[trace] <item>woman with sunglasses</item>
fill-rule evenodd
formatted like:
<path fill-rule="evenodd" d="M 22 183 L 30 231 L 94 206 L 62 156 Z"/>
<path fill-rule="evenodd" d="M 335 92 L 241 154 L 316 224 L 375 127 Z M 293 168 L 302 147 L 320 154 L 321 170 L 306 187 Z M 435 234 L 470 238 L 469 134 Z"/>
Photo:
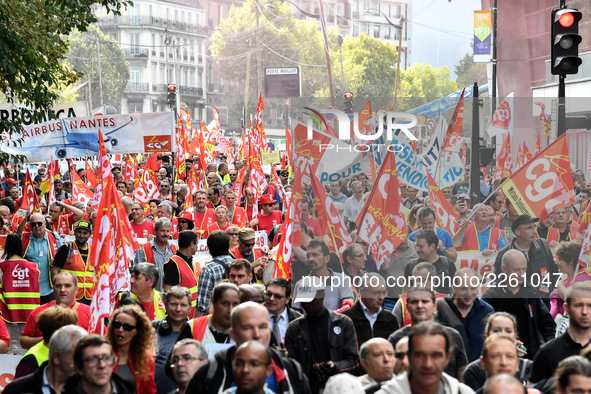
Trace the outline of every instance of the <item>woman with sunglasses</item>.
<path fill-rule="evenodd" d="M 275 211 L 275 206 L 276 202 L 271 195 L 265 194 L 260 198 L 259 203 L 262 210 L 255 219 L 250 222 L 249 227 L 253 228 L 259 231 L 266 231 L 269 235 L 273 227 L 281 223 L 281 219 L 282 215 L 281 211 Z"/>
<path fill-rule="evenodd" d="M 224 231 L 229 235 L 230 239 L 230 249 L 237 248 L 239 245 L 239 240 L 238 236 L 239 228 L 236 226 L 230 226 Z"/>
<path fill-rule="evenodd" d="M 138 394 L 155 394 L 157 390 L 154 379 L 155 369 L 155 362 L 154 358 L 155 350 L 155 333 L 147 316 L 138 308 L 134 306 L 123 306 L 115 311 L 108 327 L 107 338 L 112 345 L 114 353 L 119 361 L 113 366 L 113 372 L 126 381 L 134 385 Z"/>

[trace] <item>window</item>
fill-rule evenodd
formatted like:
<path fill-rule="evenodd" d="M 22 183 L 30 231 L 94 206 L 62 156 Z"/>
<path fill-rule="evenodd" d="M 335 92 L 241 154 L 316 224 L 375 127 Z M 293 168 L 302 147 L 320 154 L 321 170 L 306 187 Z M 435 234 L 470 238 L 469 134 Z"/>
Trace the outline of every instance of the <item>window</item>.
<path fill-rule="evenodd" d="M 190 72 L 189 86 L 191 87 L 195 87 L 195 71 L 193 68 Z"/>
<path fill-rule="evenodd" d="M 149 24 L 152 24 L 153 22 L 153 12 L 152 5 L 149 5 Z"/>
<path fill-rule="evenodd" d="M 401 15 L 401 6 L 399 5 L 392 5 L 391 10 L 391 15 L 389 16 L 396 17 L 400 17 Z"/>
<path fill-rule="evenodd" d="M 140 78 L 140 68 L 138 67 L 130 67 L 130 81 L 133 85 L 134 84 L 140 83 L 141 79 Z"/>
<path fill-rule="evenodd" d="M 218 25 L 224 17 L 224 9 L 222 5 L 218 5 Z"/>
<path fill-rule="evenodd" d="M 373 34 L 374 38 L 378 38 L 379 40 L 380 36 L 380 25 L 374 25 L 374 30 Z"/>
<path fill-rule="evenodd" d="M 357 23 L 353 25 L 353 29 L 352 36 L 354 37 L 358 37 L 360 33 L 359 24 L 357 24 Z"/>
<path fill-rule="evenodd" d="M 130 34 L 130 43 L 131 51 L 132 55 L 136 55 L 140 53 L 140 47 L 139 49 L 140 39 L 140 35 L 138 34 Z"/>
<path fill-rule="evenodd" d="M 159 72 L 159 80 L 161 84 L 165 84 L 168 82 L 165 79 L 165 71 L 164 67 L 160 67 Z"/>
<path fill-rule="evenodd" d="M 198 70 L 197 83 L 197 87 L 203 87 L 203 70 L 201 69 Z"/>
<path fill-rule="evenodd" d="M 157 84 L 157 67 L 156 63 L 153 63 L 152 68 L 152 85 L 154 88 Z"/>
<path fill-rule="evenodd" d="M 129 23 L 132 25 L 138 25 L 140 22 L 140 4 L 135 3 L 130 9 L 129 12 L 129 19 L 130 17 Z"/>

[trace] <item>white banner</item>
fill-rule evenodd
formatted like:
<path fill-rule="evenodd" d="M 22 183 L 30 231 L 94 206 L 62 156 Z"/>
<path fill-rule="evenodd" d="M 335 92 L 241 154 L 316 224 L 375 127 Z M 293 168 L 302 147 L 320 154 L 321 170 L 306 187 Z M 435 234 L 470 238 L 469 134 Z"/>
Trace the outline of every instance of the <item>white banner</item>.
<path fill-rule="evenodd" d="M 154 152 L 172 152 L 176 151 L 174 135 L 174 120 L 172 112 L 119 115 L 112 115 L 78 118 L 68 118 L 53 120 L 40 124 L 26 126 L 21 134 L 13 134 L 3 133 L 1 151 L 15 155 L 20 154 L 32 159 L 36 162 L 49 161 L 52 157 L 60 159 L 97 155 L 99 150 L 98 139 L 98 130 L 101 130 L 105 138 L 105 146 L 108 154 L 116 154 Z M 23 143 L 19 146 L 19 139 Z"/>

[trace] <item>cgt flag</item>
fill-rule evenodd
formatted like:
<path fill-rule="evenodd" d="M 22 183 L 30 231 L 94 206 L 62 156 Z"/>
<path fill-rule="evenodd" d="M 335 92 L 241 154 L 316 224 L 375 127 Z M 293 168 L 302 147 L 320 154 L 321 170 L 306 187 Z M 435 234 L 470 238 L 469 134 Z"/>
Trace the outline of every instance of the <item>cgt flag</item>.
<path fill-rule="evenodd" d="M 575 199 L 573 181 L 565 133 L 553 143 L 543 150 L 528 163 L 523 166 L 501 185 L 503 191 L 506 197 L 510 199 L 519 214 L 525 214 L 544 220 L 552 211 L 574 203 Z"/>
<path fill-rule="evenodd" d="M 459 225 L 457 223 L 459 219 L 451 205 L 433 179 L 429 172 L 427 173 L 429 188 L 429 199 L 431 206 L 434 210 L 436 215 L 435 215 L 438 227 L 446 230 L 453 236 L 459 229 Z"/>
<path fill-rule="evenodd" d="M 379 269 L 384 262 L 394 251 L 399 244 L 407 238 L 407 233 L 403 207 L 398 178 L 394 153 L 388 149 L 373 188 L 364 205 L 357 219 L 358 236 L 368 244 L 372 255 Z"/>
<path fill-rule="evenodd" d="M 291 280 L 291 260 L 293 244 L 292 241 L 292 227 L 294 210 L 292 208 L 291 204 L 289 204 L 285 221 L 281 226 L 279 232 L 282 234 L 277 255 L 277 259 L 273 274 L 273 278 L 280 277 L 287 280 Z"/>
<path fill-rule="evenodd" d="M 510 136 L 508 133 L 504 140 L 500 151 L 497 157 L 497 166 L 494 173 L 493 179 L 500 179 L 504 177 L 510 177 L 511 173 L 512 164 L 511 147 Z"/>
<path fill-rule="evenodd" d="M 30 173 L 27 167 L 26 174 L 23 195 L 22 201 L 19 210 L 28 211 L 30 215 L 34 213 L 40 212 L 40 205 Z"/>

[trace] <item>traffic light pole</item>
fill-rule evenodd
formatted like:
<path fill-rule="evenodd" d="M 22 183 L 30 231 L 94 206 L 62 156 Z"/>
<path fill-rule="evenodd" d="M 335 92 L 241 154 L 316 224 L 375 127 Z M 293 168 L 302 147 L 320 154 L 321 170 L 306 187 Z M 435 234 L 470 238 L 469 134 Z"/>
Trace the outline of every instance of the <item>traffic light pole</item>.
<path fill-rule="evenodd" d="M 565 96 L 565 81 L 566 75 L 559 75 L 558 94 L 558 108 L 557 131 L 557 136 L 555 137 L 559 137 L 566 132 L 566 119 Z"/>
<path fill-rule="evenodd" d="M 476 204 L 480 202 L 480 159 L 480 155 L 479 151 L 480 145 L 479 137 L 480 133 L 479 127 L 480 123 L 479 118 L 479 100 L 478 83 L 475 81 L 473 88 L 473 100 L 472 98 L 473 106 L 472 131 L 471 146 L 471 162 L 470 164 L 471 170 L 469 182 L 470 186 L 470 199 L 472 208 Z"/>

